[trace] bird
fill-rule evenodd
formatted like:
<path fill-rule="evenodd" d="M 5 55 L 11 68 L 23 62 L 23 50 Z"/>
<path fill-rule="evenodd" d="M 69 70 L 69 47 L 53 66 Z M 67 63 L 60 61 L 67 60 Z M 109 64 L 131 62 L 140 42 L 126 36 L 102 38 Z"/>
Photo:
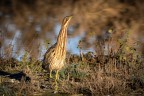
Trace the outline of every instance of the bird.
<path fill-rule="evenodd" d="M 48 71 L 49 71 L 49 77 L 52 78 L 52 71 L 55 70 L 56 70 L 55 80 L 56 84 L 56 88 L 57 86 L 57 82 L 56 82 L 59 78 L 59 71 L 64 67 L 65 63 L 66 54 L 67 40 L 67 31 L 69 23 L 71 20 L 72 16 L 67 16 L 63 19 L 60 31 L 58 36 L 57 39 L 56 43 L 49 48 L 46 52 L 44 56 L 43 63 L 42 62 L 42 67 Z M 57 88 L 56 89 L 57 91 Z"/>

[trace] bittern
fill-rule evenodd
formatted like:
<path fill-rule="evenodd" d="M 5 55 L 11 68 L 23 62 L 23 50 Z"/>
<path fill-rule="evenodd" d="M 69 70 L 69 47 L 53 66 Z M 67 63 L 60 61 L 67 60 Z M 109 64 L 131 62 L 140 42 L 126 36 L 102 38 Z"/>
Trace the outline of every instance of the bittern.
<path fill-rule="evenodd" d="M 66 56 L 66 52 L 67 36 L 67 31 L 68 25 L 72 17 L 73 16 L 66 16 L 63 20 L 62 22 L 61 29 L 58 36 L 57 41 L 57 42 L 48 49 L 44 56 L 43 62 L 42 66 L 49 71 L 50 75 L 50 78 L 52 78 L 52 71 L 55 70 L 56 70 L 55 80 L 56 84 L 57 87 L 57 82 L 56 82 L 59 77 L 59 73 L 58 73 L 62 68 L 64 65 Z"/>

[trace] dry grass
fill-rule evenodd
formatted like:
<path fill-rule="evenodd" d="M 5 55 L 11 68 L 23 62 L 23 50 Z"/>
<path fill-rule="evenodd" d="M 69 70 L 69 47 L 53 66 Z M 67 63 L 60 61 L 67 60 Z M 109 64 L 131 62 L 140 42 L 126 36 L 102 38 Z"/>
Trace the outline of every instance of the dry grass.
<path fill-rule="evenodd" d="M 141 73 L 142 74 L 143 74 L 142 70 L 138 69 L 135 69 L 138 71 L 134 71 L 132 66 L 123 65 L 123 64 L 117 66 L 116 67 L 114 63 L 108 63 L 105 65 L 105 69 L 104 67 L 99 68 L 101 67 L 94 65 L 85 66 L 87 67 L 81 69 L 79 67 L 74 70 L 82 70 L 74 74 L 70 73 L 71 75 L 69 76 L 70 78 L 63 81 L 61 81 L 61 83 L 65 83 L 60 86 L 63 88 L 59 88 L 63 91 L 66 92 L 73 94 L 74 93 L 79 93 L 95 95 L 97 94 L 102 95 L 113 95 L 118 94 L 120 95 L 132 93 L 133 91 L 144 87 L 143 77 L 142 76 L 144 75 L 139 75 L 141 76 L 137 78 L 137 75 Z M 82 73 L 79 72 L 83 72 L 83 74 L 86 74 L 84 77 L 79 78 L 75 77 L 75 74 L 82 74 Z M 134 90 L 133 87 L 136 87 Z M 139 94 L 141 93 L 137 93 L 135 94 Z M 137 65 L 137 63 L 134 64 Z M 136 80 L 136 81 L 134 80 L 135 78 Z M 136 68 L 135 66 L 134 68 Z M 79 75 L 81 76 L 83 75 Z"/>

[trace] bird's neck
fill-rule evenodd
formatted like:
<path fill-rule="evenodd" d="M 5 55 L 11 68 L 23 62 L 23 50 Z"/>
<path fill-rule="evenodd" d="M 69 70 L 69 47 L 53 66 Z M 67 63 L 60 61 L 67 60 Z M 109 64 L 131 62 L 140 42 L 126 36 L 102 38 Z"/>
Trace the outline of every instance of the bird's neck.
<path fill-rule="evenodd" d="M 67 37 L 67 28 L 61 28 L 61 30 L 58 36 L 57 41 L 57 46 L 62 47 L 59 49 L 63 48 L 61 49 L 66 49 Z"/>

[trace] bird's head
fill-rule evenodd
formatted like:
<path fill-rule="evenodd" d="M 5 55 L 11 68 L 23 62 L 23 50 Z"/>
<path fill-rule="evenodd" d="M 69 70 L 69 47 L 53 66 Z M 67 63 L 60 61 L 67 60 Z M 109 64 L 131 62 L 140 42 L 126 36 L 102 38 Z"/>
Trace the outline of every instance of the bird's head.
<path fill-rule="evenodd" d="M 67 27 L 72 17 L 73 16 L 66 16 L 63 20 L 62 25 L 64 26 L 62 27 Z"/>

